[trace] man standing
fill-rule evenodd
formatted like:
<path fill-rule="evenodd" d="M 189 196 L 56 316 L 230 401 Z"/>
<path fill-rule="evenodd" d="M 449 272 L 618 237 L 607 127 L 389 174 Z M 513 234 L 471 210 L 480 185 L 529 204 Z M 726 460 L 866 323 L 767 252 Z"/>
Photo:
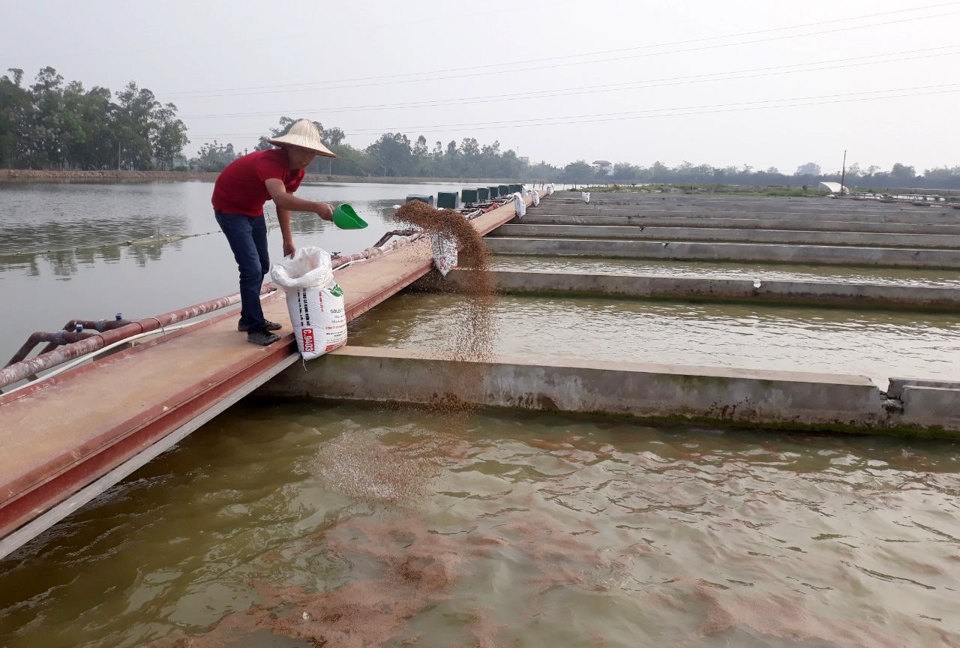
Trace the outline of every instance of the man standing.
<path fill-rule="evenodd" d="M 293 123 L 287 134 L 268 140 L 279 148 L 254 152 L 236 159 L 221 172 L 216 181 L 212 198 L 216 219 L 232 250 L 238 265 L 241 302 L 242 308 L 237 330 L 247 333 L 248 342 L 264 346 L 271 344 L 280 338 L 270 331 L 279 330 L 281 324 L 265 320 L 260 301 L 260 292 L 264 276 L 269 270 L 267 230 L 262 208 L 267 199 L 272 199 L 275 204 L 282 236 L 284 256 L 289 256 L 295 252 L 291 229 L 291 211 L 315 212 L 321 219 L 332 221 L 333 208 L 330 204 L 305 200 L 292 195 L 300 185 L 307 167 L 317 156 L 336 157 L 322 142 L 320 132 L 313 122 L 303 119 Z"/>

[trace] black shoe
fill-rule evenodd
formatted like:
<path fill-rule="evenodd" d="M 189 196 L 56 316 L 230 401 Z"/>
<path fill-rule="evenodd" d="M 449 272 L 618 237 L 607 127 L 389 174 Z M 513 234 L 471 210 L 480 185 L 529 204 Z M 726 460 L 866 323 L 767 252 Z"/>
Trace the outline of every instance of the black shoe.
<path fill-rule="evenodd" d="M 281 336 L 262 330 L 255 331 L 249 331 L 247 334 L 247 341 L 250 343 L 262 346 L 267 346 L 279 340 Z"/>
<path fill-rule="evenodd" d="M 265 324 L 263 328 L 268 331 L 272 331 L 281 329 L 282 325 L 278 323 L 267 320 L 265 320 Z M 237 330 L 240 332 L 246 332 L 250 330 L 250 325 L 241 323 L 238 322 Z"/>

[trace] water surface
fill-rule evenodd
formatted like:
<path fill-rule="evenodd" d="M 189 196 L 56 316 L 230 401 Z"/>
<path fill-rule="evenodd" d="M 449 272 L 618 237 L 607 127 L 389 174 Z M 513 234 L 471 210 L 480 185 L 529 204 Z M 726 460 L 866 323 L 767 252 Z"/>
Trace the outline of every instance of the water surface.
<path fill-rule="evenodd" d="M 652 427 L 621 422 L 481 413 L 455 420 L 419 412 L 286 403 L 236 407 L 17 555 L 0 563 L 0 636 L 5 647 L 244 646 L 608 646 L 776 647 L 949 646 L 959 643 L 960 449 L 956 444 Z"/>
<path fill-rule="evenodd" d="M 885 391 L 890 377 L 933 378 L 960 382 L 960 321 L 951 314 L 901 312 L 897 310 L 856 310 L 833 308 L 761 306 L 734 304 L 589 297 L 569 298 L 505 295 L 496 298 L 490 311 L 492 336 L 489 353 L 498 356 L 517 355 L 534 360 L 538 358 L 639 362 L 697 366 L 782 370 L 865 375 Z M 450 351 L 442 341 L 455 339 L 457 330 L 468 325 L 459 295 L 409 292 L 400 294 L 350 324 L 350 343 L 361 345 Z"/>
<path fill-rule="evenodd" d="M 131 320 L 146 318 L 234 293 L 238 290 L 237 268 L 225 239 L 219 231 L 209 202 L 214 184 L 207 182 L 111 184 L 0 184 L 0 279 L 0 292 L 7 307 L 0 328 L 0 362 L 6 363 L 34 331 L 57 331 L 72 319 L 91 320 L 111 319 L 118 313 Z M 393 207 L 409 194 L 451 190 L 451 185 L 398 185 L 370 184 L 305 184 L 296 194 L 309 199 L 334 202 L 350 202 L 370 225 L 365 230 L 341 230 L 309 213 L 293 214 L 294 239 L 298 246 L 316 245 L 332 252 L 355 253 L 375 244 L 384 233 L 398 226 L 391 219 Z M 282 258 L 282 243 L 272 201 L 265 205 L 271 258 Z"/>
<path fill-rule="evenodd" d="M 955 443 L 657 427 L 619 421 L 540 415 L 389 410 L 348 405 L 250 401 L 237 406 L 0 564 L 0 647 L 9 648 L 224 647 L 496 646 L 718 646 L 822 648 L 960 645 L 957 583 L 960 577 L 960 447 Z M 0 185 L 0 287 L 11 314 L 0 325 L 0 351 L 9 357 L 31 331 L 56 329 L 71 318 L 145 317 L 235 292 L 237 275 L 227 245 L 213 225 L 207 183 L 134 185 Z M 503 297 L 493 306 L 491 351 L 508 354 L 861 373 L 884 387 L 887 376 L 912 375 L 958 379 L 958 322 L 948 315 L 631 300 Z M 351 324 L 351 343 L 434 349 L 456 339 L 464 311 L 450 295 L 400 294 Z M 297 242 L 346 253 L 362 250 L 391 228 L 392 206 L 409 193 L 433 193 L 437 188 L 414 185 L 304 186 L 301 196 L 354 203 L 371 227 L 343 233 L 305 214 L 294 217 Z M 822 277 L 947 285 L 958 282 L 957 273 L 695 264 L 642 264 L 564 259 L 562 266 L 597 271 L 786 278 Z M 557 262 L 538 258 L 529 267 L 554 270 Z M 270 250 L 279 259 L 280 239 L 273 229 Z"/>

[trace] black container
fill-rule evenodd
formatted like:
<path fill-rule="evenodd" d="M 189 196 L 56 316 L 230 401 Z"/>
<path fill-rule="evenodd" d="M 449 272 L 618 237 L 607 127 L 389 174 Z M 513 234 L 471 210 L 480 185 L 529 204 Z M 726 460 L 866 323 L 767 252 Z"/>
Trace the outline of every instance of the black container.
<path fill-rule="evenodd" d="M 453 209 L 455 210 L 460 208 L 460 198 L 458 193 L 454 192 L 439 192 L 437 195 L 437 207 L 441 209 Z"/>

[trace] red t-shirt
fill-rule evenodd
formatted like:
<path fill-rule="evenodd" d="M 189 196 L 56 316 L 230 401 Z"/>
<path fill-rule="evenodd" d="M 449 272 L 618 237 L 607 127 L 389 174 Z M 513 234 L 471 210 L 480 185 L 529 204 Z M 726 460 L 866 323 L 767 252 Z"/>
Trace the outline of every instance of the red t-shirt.
<path fill-rule="evenodd" d="M 212 198 L 214 210 L 228 214 L 244 214 L 250 216 L 263 216 L 263 204 L 271 197 L 265 186 L 265 181 L 272 178 L 282 179 L 288 193 L 294 192 L 300 185 L 305 173 L 303 169 L 293 170 L 289 168 L 289 161 L 286 151 L 280 147 L 251 153 L 235 159 L 220 174 L 216 180 Z"/>

